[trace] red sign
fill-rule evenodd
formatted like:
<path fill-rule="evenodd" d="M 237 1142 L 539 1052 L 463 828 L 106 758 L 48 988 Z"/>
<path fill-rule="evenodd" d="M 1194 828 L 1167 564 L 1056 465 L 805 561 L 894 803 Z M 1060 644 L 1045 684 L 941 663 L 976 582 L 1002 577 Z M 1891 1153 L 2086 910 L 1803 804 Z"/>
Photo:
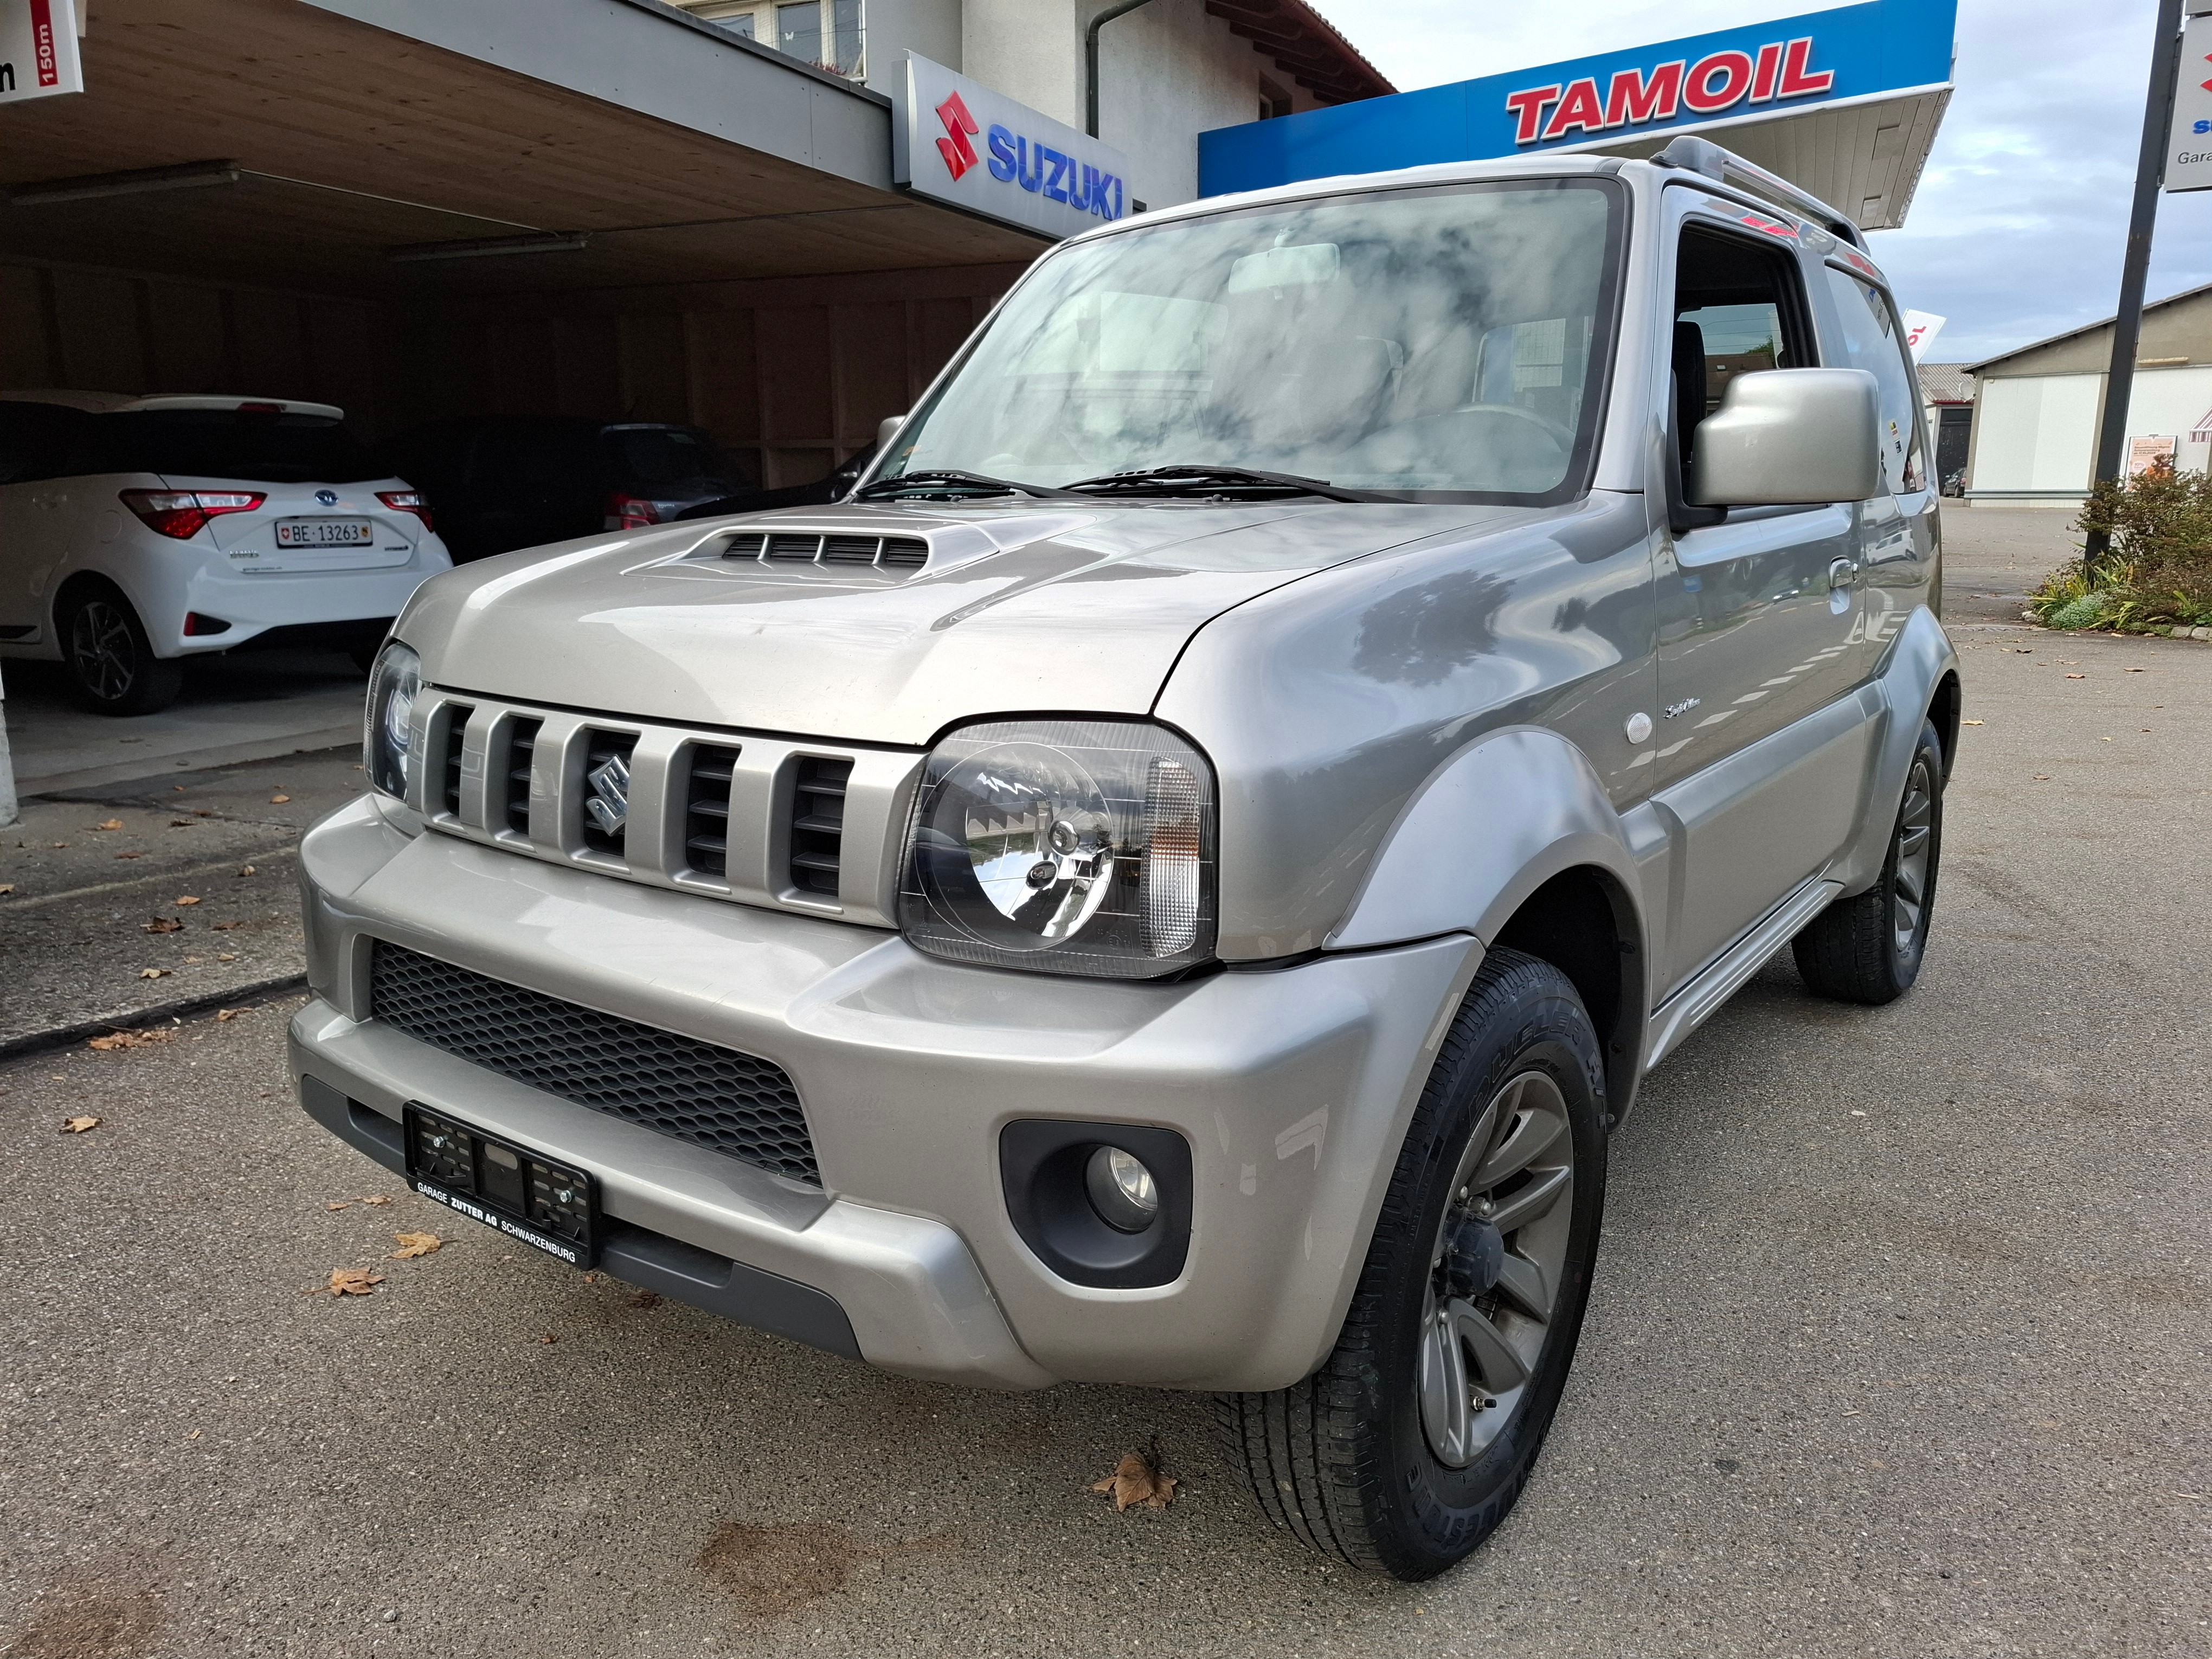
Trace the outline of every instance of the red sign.
<path fill-rule="evenodd" d="M 54 87 L 59 84 L 59 68 L 55 40 L 50 0 L 29 0 L 33 43 L 33 53 L 38 84 L 42 87 Z"/>
<path fill-rule="evenodd" d="M 1504 99 L 1506 109 L 1516 118 L 1516 143 L 1522 145 L 1675 118 L 1679 114 L 1717 115 L 1741 103 L 1756 104 L 1827 94 L 1834 85 L 1833 71 L 1811 70 L 1812 37 L 1761 44 L 1754 54 L 1734 49 L 1713 52 L 1691 65 L 1680 58 L 1644 70 L 1628 69 L 1613 73 L 1601 94 L 1595 77 L 1513 91 Z"/>

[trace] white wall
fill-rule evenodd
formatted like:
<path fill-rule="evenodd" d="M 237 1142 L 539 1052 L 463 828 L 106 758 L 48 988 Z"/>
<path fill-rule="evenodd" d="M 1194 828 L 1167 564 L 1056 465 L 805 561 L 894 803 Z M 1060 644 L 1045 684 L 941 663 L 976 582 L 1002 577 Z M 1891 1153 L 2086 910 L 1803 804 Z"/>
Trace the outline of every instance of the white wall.
<path fill-rule="evenodd" d="M 1201 131 L 1257 119 L 1261 76 L 1291 95 L 1294 111 L 1315 107 L 1313 98 L 1219 19 L 1206 15 L 1202 0 L 1154 0 L 1104 26 L 1100 36 L 1100 138 L 1130 156 L 1130 194 L 1155 209 L 1191 200 L 1197 195 L 1197 136 Z M 1108 0 L 964 0 L 961 34 L 962 72 L 1080 131 L 1085 124 L 1085 27 Z M 872 58 L 876 38 L 872 21 L 870 46 Z"/>
<path fill-rule="evenodd" d="M 1986 378 L 1979 380 L 1970 487 L 1976 497 L 2013 491 L 2086 492 L 2094 466 L 2097 425 L 2106 376 L 2095 373 L 2040 376 Z M 2167 435 L 2178 440 L 2177 465 L 2184 470 L 2206 471 L 2212 463 L 2212 445 L 2189 442 L 2190 434 L 2212 411 L 2212 365 L 2136 370 L 2125 430 L 2130 436 Z"/>
<path fill-rule="evenodd" d="M 863 12 L 866 48 L 867 86 L 891 96 L 897 64 L 907 50 L 959 72 L 963 70 L 962 0 L 864 0 Z"/>

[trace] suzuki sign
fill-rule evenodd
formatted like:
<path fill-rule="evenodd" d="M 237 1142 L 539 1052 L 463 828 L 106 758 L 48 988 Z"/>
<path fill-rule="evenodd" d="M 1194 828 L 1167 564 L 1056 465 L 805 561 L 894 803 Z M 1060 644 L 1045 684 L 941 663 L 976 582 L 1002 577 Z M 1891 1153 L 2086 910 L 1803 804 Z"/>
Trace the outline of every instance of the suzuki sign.
<path fill-rule="evenodd" d="M 2162 187 L 2170 192 L 2212 189 L 2212 14 L 2192 5 L 2193 15 L 2185 24 Z"/>
<path fill-rule="evenodd" d="M 903 190 L 989 218 L 1058 239 L 1126 216 L 1133 209 L 1127 180 L 1127 163 L 1122 154 L 940 65 L 909 53 L 894 87 L 892 180 Z"/>

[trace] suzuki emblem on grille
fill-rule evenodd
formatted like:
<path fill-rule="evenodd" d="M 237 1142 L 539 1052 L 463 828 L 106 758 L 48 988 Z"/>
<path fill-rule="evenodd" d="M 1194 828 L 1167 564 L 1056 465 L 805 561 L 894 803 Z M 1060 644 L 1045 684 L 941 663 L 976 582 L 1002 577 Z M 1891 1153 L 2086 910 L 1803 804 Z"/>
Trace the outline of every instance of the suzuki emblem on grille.
<path fill-rule="evenodd" d="M 622 833 L 626 823 L 630 774 L 625 757 L 617 754 L 586 775 L 592 793 L 584 804 L 586 813 L 600 830 L 610 836 Z"/>
<path fill-rule="evenodd" d="M 337 492 L 326 489 L 317 490 L 314 500 L 322 506 L 330 507 L 337 505 L 338 499 Z"/>

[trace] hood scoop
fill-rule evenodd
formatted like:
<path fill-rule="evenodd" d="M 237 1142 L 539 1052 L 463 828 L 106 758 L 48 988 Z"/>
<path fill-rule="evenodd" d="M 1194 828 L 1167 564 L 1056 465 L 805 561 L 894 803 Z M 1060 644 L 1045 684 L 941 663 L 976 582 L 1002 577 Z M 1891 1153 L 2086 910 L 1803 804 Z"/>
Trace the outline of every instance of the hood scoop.
<path fill-rule="evenodd" d="M 865 534 L 846 530 L 817 530 L 779 526 L 771 530 L 741 530 L 720 538 L 719 550 L 711 543 L 699 552 L 723 560 L 750 560 L 766 564 L 788 566 L 811 564 L 892 571 L 918 571 L 928 566 L 931 544 L 921 536 Z"/>

